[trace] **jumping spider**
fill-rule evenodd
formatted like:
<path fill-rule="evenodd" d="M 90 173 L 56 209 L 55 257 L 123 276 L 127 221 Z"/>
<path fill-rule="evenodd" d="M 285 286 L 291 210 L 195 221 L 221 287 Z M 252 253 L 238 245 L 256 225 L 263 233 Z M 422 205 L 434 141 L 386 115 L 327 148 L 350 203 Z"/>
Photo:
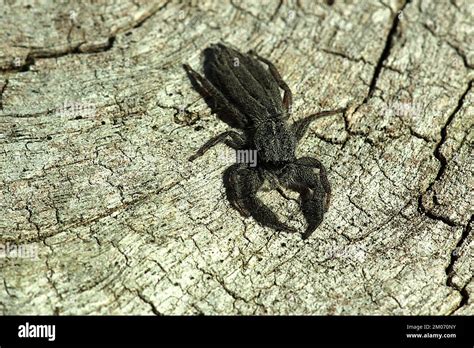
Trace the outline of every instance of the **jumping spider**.
<path fill-rule="evenodd" d="M 341 113 L 346 109 L 325 111 L 310 115 L 291 124 L 287 122 L 290 115 L 292 104 L 292 93 L 272 63 L 251 51 L 245 54 L 221 44 L 214 44 L 205 50 L 204 78 L 185 63 L 184 67 L 195 88 L 204 96 L 211 97 L 219 117 L 231 126 L 243 132 L 227 131 L 212 138 L 188 159 L 192 161 L 217 144 L 222 142 L 236 150 L 257 150 L 258 162 L 256 168 L 244 163 L 236 163 L 225 170 L 223 178 L 227 196 L 232 206 L 245 217 L 251 216 L 260 224 L 280 231 L 296 232 L 296 229 L 281 222 L 275 213 L 271 210 L 256 196 L 265 179 L 275 182 L 300 194 L 300 206 L 308 225 L 303 235 L 303 239 L 307 239 L 321 223 L 330 203 L 331 189 L 324 166 L 319 160 L 309 157 L 296 158 L 295 149 L 311 122 L 321 117 Z M 315 168 L 319 169 L 319 175 L 314 172 Z M 283 90 L 283 99 L 279 88 Z"/>

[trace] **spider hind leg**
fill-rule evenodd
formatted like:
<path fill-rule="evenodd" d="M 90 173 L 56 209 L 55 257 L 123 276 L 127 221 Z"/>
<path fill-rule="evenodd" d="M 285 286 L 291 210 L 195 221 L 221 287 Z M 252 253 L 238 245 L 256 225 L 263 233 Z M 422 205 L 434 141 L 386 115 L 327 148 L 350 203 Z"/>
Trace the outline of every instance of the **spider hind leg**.
<path fill-rule="evenodd" d="M 264 180 L 260 177 L 257 170 L 247 167 L 243 164 L 234 164 L 225 171 L 224 176 L 224 184 L 229 202 L 236 209 L 245 217 L 251 216 L 260 224 L 277 230 L 289 232 L 297 232 L 295 229 L 281 222 L 276 214 L 261 201 L 256 195 L 262 185 Z"/>
<path fill-rule="evenodd" d="M 316 159 L 309 157 L 304 157 L 299 159 L 279 178 L 282 185 L 300 194 L 301 201 L 300 206 L 303 214 L 307 223 L 307 227 L 303 235 L 303 239 L 307 239 L 316 229 L 322 223 L 324 214 L 327 211 L 330 201 L 331 188 L 326 175 L 326 171 L 321 162 Z M 314 172 L 313 168 L 319 168 L 319 175 Z"/>

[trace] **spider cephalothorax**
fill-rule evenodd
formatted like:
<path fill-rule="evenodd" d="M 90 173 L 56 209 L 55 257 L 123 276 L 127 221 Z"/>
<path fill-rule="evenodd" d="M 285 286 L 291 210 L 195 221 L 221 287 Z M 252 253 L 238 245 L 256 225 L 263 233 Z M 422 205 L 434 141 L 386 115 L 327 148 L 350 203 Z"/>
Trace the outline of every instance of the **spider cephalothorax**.
<path fill-rule="evenodd" d="M 308 238 L 322 221 L 324 212 L 328 209 L 331 191 L 325 168 L 319 160 L 309 157 L 295 158 L 295 149 L 311 122 L 320 117 L 343 112 L 344 109 L 315 113 L 291 124 L 288 121 L 292 104 L 292 93 L 272 63 L 251 51 L 247 55 L 219 43 L 205 50 L 204 72 L 206 77 L 201 76 L 188 65 L 184 66 L 193 83 L 203 96 L 211 97 L 213 105 L 221 119 L 241 132 L 227 131 L 211 139 L 190 157 L 191 161 L 205 153 L 209 148 L 221 142 L 237 150 L 257 151 L 257 166 L 251 166 L 246 163 L 237 163 L 227 168 L 224 174 L 224 183 L 229 201 L 243 216 L 251 216 L 262 225 L 289 232 L 295 232 L 295 229 L 280 221 L 276 214 L 265 205 L 256 195 L 266 178 L 276 178 L 279 184 L 300 194 L 302 212 L 308 224 L 302 238 Z M 284 92 L 282 99 L 280 89 Z M 320 169 L 317 174 L 314 169 Z"/>

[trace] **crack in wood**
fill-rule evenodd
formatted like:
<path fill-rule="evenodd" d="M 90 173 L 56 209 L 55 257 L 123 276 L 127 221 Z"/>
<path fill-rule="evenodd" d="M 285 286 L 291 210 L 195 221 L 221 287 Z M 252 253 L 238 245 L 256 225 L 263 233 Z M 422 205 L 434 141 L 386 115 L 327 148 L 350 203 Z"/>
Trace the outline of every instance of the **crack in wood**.
<path fill-rule="evenodd" d="M 460 256 L 458 252 L 468 238 L 472 230 L 472 224 L 474 220 L 474 215 L 471 215 L 470 221 L 468 223 L 465 228 L 464 228 L 460 238 L 455 247 L 450 253 L 451 257 L 450 262 L 448 266 L 445 271 L 447 276 L 446 285 L 454 289 L 460 293 L 462 298 L 458 306 L 450 313 L 452 314 L 468 303 L 469 299 L 469 294 L 466 289 L 472 278 L 461 288 L 456 284 L 454 283 L 453 278 L 456 274 L 454 270 L 455 265 Z"/>

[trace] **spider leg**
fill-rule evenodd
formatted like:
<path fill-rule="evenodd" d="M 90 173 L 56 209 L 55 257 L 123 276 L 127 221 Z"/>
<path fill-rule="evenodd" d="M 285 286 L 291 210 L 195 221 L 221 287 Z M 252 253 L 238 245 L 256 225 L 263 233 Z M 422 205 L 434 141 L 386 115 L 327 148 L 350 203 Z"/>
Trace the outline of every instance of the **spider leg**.
<path fill-rule="evenodd" d="M 292 107 L 293 99 L 292 93 L 289 87 L 286 83 L 282 78 L 274 64 L 268 60 L 255 53 L 252 49 L 249 53 L 257 58 L 268 66 L 270 72 L 278 85 L 284 92 L 283 101 L 283 105 L 289 115 Z"/>
<path fill-rule="evenodd" d="M 189 157 L 188 161 L 194 161 L 196 158 L 201 156 L 211 148 L 221 142 L 223 142 L 227 145 L 235 149 L 240 149 L 244 146 L 246 142 L 244 137 L 240 134 L 234 131 L 226 131 L 212 138 L 205 143 L 196 153 Z"/>
<path fill-rule="evenodd" d="M 207 79 L 194 70 L 187 64 L 183 64 L 183 66 L 194 85 L 198 90 L 202 96 L 211 96 L 217 104 L 223 106 L 227 114 L 229 114 L 233 117 L 232 121 L 235 122 L 235 127 L 240 129 L 245 128 L 248 122 L 245 116 L 231 104 L 225 96 Z"/>
<path fill-rule="evenodd" d="M 331 191 L 329 182 L 326 175 L 326 171 L 321 162 L 313 158 L 308 157 L 304 157 L 299 159 L 279 178 L 281 183 L 286 187 L 299 193 L 301 198 L 301 209 L 308 225 L 303 235 L 303 239 L 307 239 L 321 223 L 323 219 L 324 212 L 327 211 L 330 200 L 330 195 Z M 312 168 L 319 168 L 319 175 L 315 174 Z"/>
<path fill-rule="evenodd" d="M 288 226 L 280 221 L 275 213 L 266 206 L 256 195 L 264 180 L 259 175 L 257 170 L 248 168 L 243 164 L 235 164 L 226 169 L 224 176 L 224 184 L 228 199 L 233 207 L 237 210 L 245 217 L 252 216 L 260 225 L 270 227 L 274 229 L 289 232 L 297 232 L 294 228 Z"/>
<path fill-rule="evenodd" d="M 329 181 L 327 177 L 327 173 L 326 169 L 322 163 L 318 160 L 314 158 L 310 157 L 302 157 L 295 162 L 300 165 L 319 169 L 319 178 L 323 188 L 326 195 L 325 210 L 326 212 L 328 209 L 330 204 L 331 194 L 331 189 Z"/>
<path fill-rule="evenodd" d="M 323 111 L 318 113 L 312 114 L 304 118 L 294 122 L 291 127 L 298 141 L 303 137 L 307 130 L 311 122 L 312 122 L 317 119 L 327 116 L 332 115 L 343 112 L 347 109 L 342 108 L 340 109 L 327 111 Z"/>

